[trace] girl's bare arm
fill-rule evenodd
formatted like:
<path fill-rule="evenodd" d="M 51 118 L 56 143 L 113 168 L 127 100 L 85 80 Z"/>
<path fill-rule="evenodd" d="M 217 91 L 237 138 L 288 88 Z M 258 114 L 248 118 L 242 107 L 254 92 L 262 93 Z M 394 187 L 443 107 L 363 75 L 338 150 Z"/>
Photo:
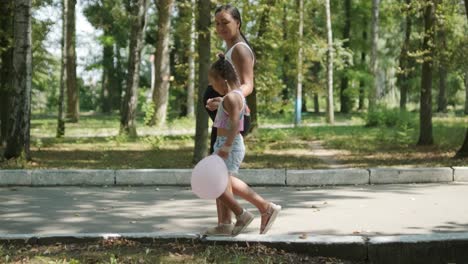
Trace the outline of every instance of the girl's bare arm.
<path fill-rule="evenodd" d="M 224 108 L 229 115 L 229 118 L 231 126 L 226 136 L 226 141 L 224 145 L 220 150 L 221 151 L 217 154 L 226 160 L 229 152 L 235 138 L 239 133 L 239 128 L 240 114 L 242 109 L 243 103 L 241 98 L 237 95 L 231 93 L 227 95 L 224 99 L 223 104 Z"/>

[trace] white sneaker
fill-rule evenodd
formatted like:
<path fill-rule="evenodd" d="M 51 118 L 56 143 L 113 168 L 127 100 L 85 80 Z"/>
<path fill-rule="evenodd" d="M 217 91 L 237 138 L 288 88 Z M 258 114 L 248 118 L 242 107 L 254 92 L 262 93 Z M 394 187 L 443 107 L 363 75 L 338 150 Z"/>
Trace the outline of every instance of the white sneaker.
<path fill-rule="evenodd" d="M 237 220 L 235 225 L 232 231 L 232 235 L 235 236 L 236 236 L 240 233 L 247 228 L 247 226 L 251 223 L 254 218 L 254 215 L 246 210 L 244 209 L 243 213 L 241 215 L 237 216 L 236 217 Z"/>
<path fill-rule="evenodd" d="M 270 203 L 270 205 L 266 212 L 261 215 L 264 217 L 269 217 L 265 225 L 262 225 L 260 229 L 260 234 L 266 234 L 269 230 L 273 224 L 276 219 L 277 216 L 282 208 L 280 205 L 277 205 L 273 203 Z"/>
<path fill-rule="evenodd" d="M 209 236 L 232 236 L 232 232 L 234 228 L 234 224 L 218 224 L 217 226 L 209 228 L 204 232 L 204 235 Z"/>

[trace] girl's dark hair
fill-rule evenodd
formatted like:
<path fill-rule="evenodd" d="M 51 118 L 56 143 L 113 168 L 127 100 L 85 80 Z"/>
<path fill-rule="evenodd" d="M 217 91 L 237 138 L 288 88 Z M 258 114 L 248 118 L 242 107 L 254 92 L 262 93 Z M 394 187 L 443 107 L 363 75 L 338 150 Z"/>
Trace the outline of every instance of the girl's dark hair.
<path fill-rule="evenodd" d="M 227 5 L 222 5 L 216 8 L 215 13 L 215 15 L 222 11 L 225 11 L 231 15 L 235 20 L 239 22 L 240 25 L 239 30 L 241 35 L 244 40 L 253 51 L 252 47 L 249 42 L 245 36 L 242 32 L 241 27 L 242 29 L 242 21 L 240 13 L 238 9 L 230 4 L 225 4 Z"/>
<path fill-rule="evenodd" d="M 229 83 L 238 83 L 239 79 L 236 71 L 232 63 L 225 59 L 225 58 L 224 54 L 218 54 L 218 60 L 214 62 L 211 66 L 210 70 L 210 74 L 218 76 L 223 79 L 227 81 Z"/>

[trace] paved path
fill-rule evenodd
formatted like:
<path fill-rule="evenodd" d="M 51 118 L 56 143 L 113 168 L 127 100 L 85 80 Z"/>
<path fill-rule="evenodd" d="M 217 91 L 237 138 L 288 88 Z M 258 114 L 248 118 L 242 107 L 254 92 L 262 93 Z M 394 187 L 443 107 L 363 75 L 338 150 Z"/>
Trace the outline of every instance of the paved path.
<path fill-rule="evenodd" d="M 465 204 L 468 199 L 468 183 L 445 184 L 366 185 L 315 188 L 311 187 L 298 188 L 288 187 L 255 187 L 260 194 L 284 207 L 269 235 L 296 235 L 300 236 L 329 235 L 370 235 L 429 234 L 451 232 L 468 232 L 468 208 Z M 2 187 L 0 191 L 0 235 L 25 234 L 38 234 L 43 235 L 56 234 L 97 233 L 162 232 L 176 232 L 199 233 L 209 226 L 215 225 L 216 221 L 214 202 L 196 198 L 187 187 L 115 187 L 111 188 L 93 187 Z M 246 233 L 256 235 L 260 224 L 258 214 L 251 206 L 243 203 L 258 215 Z"/>

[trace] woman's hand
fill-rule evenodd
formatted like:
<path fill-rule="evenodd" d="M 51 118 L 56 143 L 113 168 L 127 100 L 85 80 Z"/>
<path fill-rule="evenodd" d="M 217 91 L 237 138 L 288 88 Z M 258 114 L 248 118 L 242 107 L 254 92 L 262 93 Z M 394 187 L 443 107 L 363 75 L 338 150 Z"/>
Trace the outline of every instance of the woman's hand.
<path fill-rule="evenodd" d="M 222 97 L 214 97 L 216 98 L 211 98 L 207 100 L 206 106 L 205 106 L 208 110 L 213 111 L 217 110 L 219 105 L 222 100 Z"/>

